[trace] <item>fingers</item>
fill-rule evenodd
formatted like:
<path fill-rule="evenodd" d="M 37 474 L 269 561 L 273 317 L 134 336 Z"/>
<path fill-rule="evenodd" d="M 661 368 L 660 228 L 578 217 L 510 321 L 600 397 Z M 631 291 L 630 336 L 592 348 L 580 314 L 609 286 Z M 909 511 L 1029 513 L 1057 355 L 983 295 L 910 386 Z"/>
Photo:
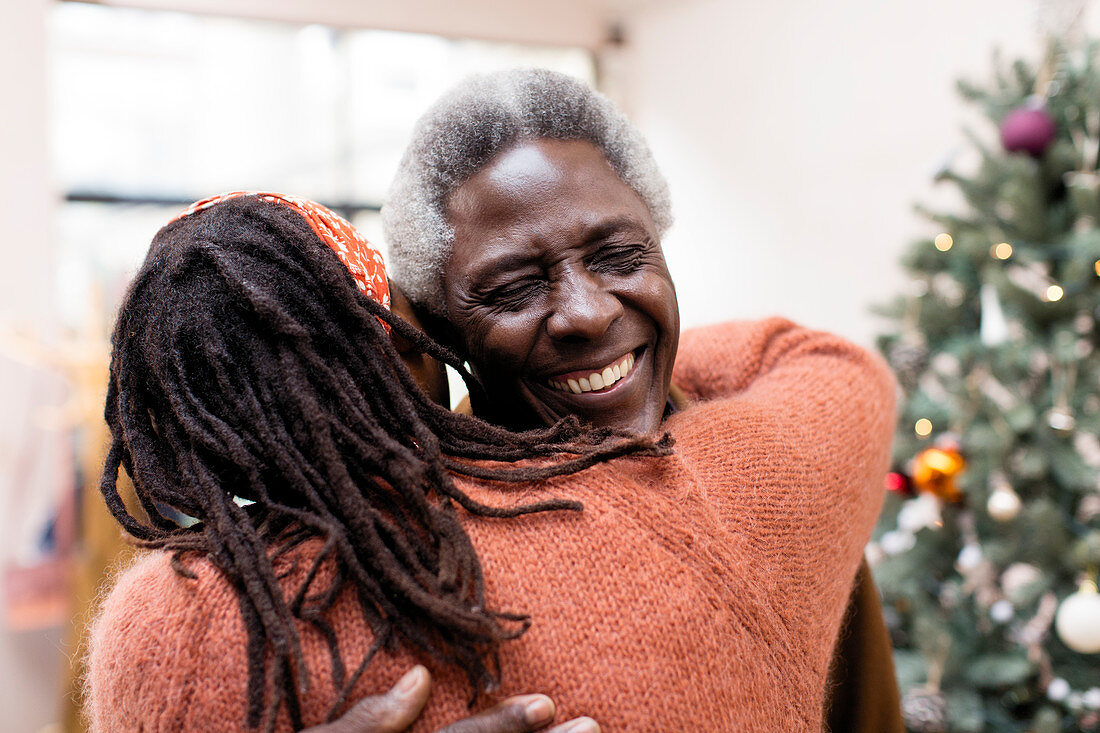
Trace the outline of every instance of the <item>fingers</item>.
<path fill-rule="evenodd" d="M 555 713 L 555 706 L 551 699 L 544 695 L 533 694 L 508 698 L 489 709 L 469 718 L 455 722 L 437 733 L 525 733 L 542 729 L 552 721 Z M 591 718 L 579 718 L 554 727 L 545 733 L 599 733 L 599 727 Z"/>
<path fill-rule="evenodd" d="M 341 718 L 332 723 L 307 729 L 304 733 L 400 733 L 408 728 L 420 714 L 428 698 L 431 688 L 430 674 L 425 667 L 418 665 L 407 672 L 386 694 L 367 697 L 361 700 Z"/>
<path fill-rule="evenodd" d="M 585 717 L 581 717 L 558 725 L 544 732 L 547 733 L 600 733 L 600 727 L 593 718 Z"/>
<path fill-rule="evenodd" d="M 386 694 L 364 698 L 342 717 L 333 723 L 310 728 L 302 733 L 401 733 L 411 726 L 423 710 L 431 690 L 431 678 L 427 669 L 418 665 L 407 672 Z M 551 699 L 545 695 L 531 694 L 509 698 L 485 711 L 447 726 L 438 733 L 525 733 L 544 729 L 554 719 L 555 707 Z M 583 717 L 559 724 L 543 733 L 600 733 L 600 728 L 592 718 Z"/>
<path fill-rule="evenodd" d="M 456 722 L 442 729 L 437 733 L 523 733 L 543 727 L 553 719 L 555 709 L 552 701 L 544 695 L 525 695 L 510 698 L 476 715 Z"/>

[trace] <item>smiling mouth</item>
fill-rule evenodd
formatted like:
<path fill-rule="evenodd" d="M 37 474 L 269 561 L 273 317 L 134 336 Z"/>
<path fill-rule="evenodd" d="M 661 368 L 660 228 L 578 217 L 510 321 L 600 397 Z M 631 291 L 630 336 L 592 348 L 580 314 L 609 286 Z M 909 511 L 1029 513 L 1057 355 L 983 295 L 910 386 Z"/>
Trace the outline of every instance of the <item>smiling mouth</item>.
<path fill-rule="evenodd" d="M 562 392 L 575 394 L 604 392 L 610 389 L 620 381 L 628 376 L 635 363 L 635 354 L 631 352 L 607 365 L 597 370 L 580 370 L 561 375 L 546 381 L 550 388 Z"/>

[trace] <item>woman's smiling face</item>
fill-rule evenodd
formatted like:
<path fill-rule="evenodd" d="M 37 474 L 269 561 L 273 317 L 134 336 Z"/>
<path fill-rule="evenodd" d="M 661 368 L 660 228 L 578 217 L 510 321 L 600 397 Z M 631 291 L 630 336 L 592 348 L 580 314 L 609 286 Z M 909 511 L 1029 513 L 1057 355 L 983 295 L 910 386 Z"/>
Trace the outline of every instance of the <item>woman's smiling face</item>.
<path fill-rule="evenodd" d="M 490 405 L 474 405 L 484 416 L 512 427 L 534 427 L 573 413 L 590 424 L 650 433 L 658 428 L 665 408 L 680 330 L 676 297 L 650 213 L 638 195 L 621 180 L 599 149 L 587 142 L 540 139 L 523 141 L 503 151 L 454 191 L 448 202 L 448 216 L 456 234 L 453 249 L 443 273 L 448 320 L 454 326 L 476 375 L 485 386 Z"/>

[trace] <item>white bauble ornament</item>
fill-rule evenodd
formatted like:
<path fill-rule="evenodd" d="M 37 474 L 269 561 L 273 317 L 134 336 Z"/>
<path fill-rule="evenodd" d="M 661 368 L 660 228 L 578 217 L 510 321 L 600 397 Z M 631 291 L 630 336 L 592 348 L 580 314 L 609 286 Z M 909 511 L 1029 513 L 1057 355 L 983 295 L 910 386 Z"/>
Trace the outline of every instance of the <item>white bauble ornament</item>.
<path fill-rule="evenodd" d="M 934 494 L 924 493 L 913 499 L 907 501 L 898 512 L 897 519 L 898 528 L 903 531 L 915 533 L 922 529 L 939 525 L 942 521 L 942 506 L 940 501 Z"/>
<path fill-rule="evenodd" d="M 1092 654 L 1100 652 L 1100 596 L 1094 583 L 1086 582 L 1079 590 L 1062 601 L 1055 618 L 1055 625 L 1059 638 L 1073 651 L 1084 654 Z"/>
<path fill-rule="evenodd" d="M 1020 498 L 1010 486 L 1004 484 L 995 489 L 990 495 L 987 501 L 987 511 L 992 518 L 1000 522 L 1007 522 L 1013 520 L 1019 515 L 1022 504 Z"/>
<path fill-rule="evenodd" d="M 991 619 L 995 622 L 1001 624 L 1006 624 L 1014 618 L 1015 614 L 1015 610 L 1011 603 L 1007 600 L 1002 599 L 997 601 L 991 606 L 989 611 Z"/>
<path fill-rule="evenodd" d="M 1076 420 L 1070 409 L 1063 407 L 1055 407 L 1048 411 L 1046 416 L 1048 424 L 1057 433 L 1061 435 L 1068 435 L 1072 433 L 1076 426 Z"/>
<path fill-rule="evenodd" d="M 897 555 L 906 552 L 914 546 L 916 541 L 915 536 L 911 533 L 900 530 L 893 530 L 882 535 L 879 540 L 879 545 L 882 551 L 887 555 Z"/>
<path fill-rule="evenodd" d="M 1049 684 L 1046 691 L 1047 696 L 1051 701 L 1059 702 L 1067 698 L 1071 691 L 1069 683 L 1064 678 L 1054 678 Z"/>
<path fill-rule="evenodd" d="M 964 574 L 978 567 L 984 557 L 980 546 L 975 543 L 971 543 L 964 546 L 957 557 L 956 566 L 959 571 Z"/>
<path fill-rule="evenodd" d="M 1042 573 L 1036 566 L 1024 563 L 1014 563 L 1005 570 L 1001 578 L 1001 585 L 1007 597 L 1014 602 L 1018 602 L 1022 593 L 1028 586 L 1041 580 Z"/>

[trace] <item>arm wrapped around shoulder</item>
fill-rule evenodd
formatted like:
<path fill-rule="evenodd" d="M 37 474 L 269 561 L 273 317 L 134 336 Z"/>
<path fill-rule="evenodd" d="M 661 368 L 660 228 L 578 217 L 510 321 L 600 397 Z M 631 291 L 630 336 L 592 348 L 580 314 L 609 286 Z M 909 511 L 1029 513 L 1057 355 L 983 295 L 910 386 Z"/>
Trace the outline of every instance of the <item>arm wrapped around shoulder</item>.
<path fill-rule="evenodd" d="M 682 338 L 673 380 L 698 402 L 669 421 L 686 458 L 707 486 L 725 488 L 712 494 L 733 526 L 756 546 L 759 560 L 771 567 L 784 614 L 794 624 L 819 616 L 808 607 L 824 603 L 842 609 L 881 503 L 895 420 L 895 380 L 881 358 L 837 336 L 802 328 L 780 318 L 757 322 L 724 324 L 687 332 Z"/>
<path fill-rule="evenodd" d="M 892 407 L 894 393 L 893 376 L 881 358 L 835 335 L 801 327 L 786 319 L 775 317 L 757 321 L 734 321 L 686 330 L 681 336 L 674 372 L 674 383 L 696 401 L 732 396 L 750 387 L 757 389 L 766 388 L 756 381 L 780 363 L 807 353 L 807 348 L 821 354 L 831 352 L 850 358 L 852 370 L 857 371 L 866 368 L 876 372 L 883 387 L 888 385 L 889 401 Z"/>

